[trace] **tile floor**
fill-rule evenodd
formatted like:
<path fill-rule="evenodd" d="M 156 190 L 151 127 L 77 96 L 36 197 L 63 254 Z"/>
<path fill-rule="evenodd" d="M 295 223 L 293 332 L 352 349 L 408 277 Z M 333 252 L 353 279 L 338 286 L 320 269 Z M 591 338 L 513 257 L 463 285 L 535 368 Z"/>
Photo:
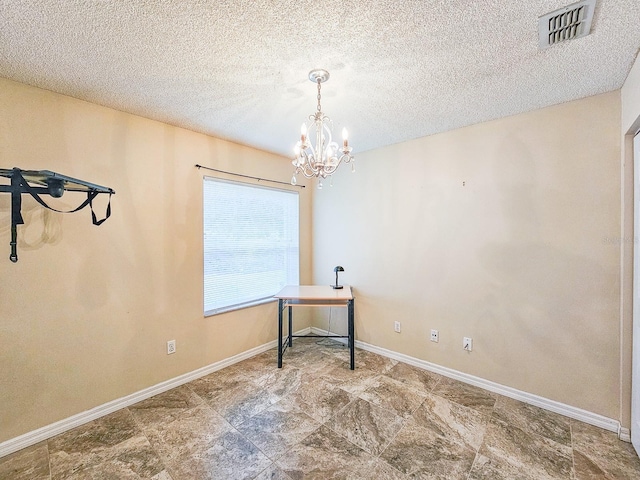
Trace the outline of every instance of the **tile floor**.
<path fill-rule="evenodd" d="M 640 479 L 640 461 L 629 444 L 619 441 L 613 433 L 359 349 L 356 353 L 356 371 L 348 370 L 348 351 L 342 344 L 320 339 L 298 339 L 285 355 L 283 369 L 277 369 L 274 349 L 0 459 L 0 479 L 151 479 L 166 480 L 199 479 L 277 479 L 282 480 L 315 479 L 536 479 Z"/>

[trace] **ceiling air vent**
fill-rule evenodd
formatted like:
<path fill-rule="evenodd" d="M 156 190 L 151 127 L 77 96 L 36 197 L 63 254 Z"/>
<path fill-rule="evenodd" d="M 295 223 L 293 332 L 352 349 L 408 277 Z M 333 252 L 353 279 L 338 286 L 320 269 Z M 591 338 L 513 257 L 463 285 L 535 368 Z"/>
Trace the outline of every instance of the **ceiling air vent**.
<path fill-rule="evenodd" d="M 555 44 L 585 36 L 590 33 L 593 16 L 596 0 L 583 0 L 539 17 L 539 45 L 540 49 L 545 49 Z"/>

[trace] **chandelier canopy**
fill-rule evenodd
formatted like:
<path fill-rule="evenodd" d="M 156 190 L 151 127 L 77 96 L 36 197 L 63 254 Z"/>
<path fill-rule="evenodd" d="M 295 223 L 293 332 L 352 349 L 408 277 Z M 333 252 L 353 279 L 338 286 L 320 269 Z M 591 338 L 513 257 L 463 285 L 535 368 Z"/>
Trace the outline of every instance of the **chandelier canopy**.
<path fill-rule="evenodd" d="M 352 163 L 352 172 L 355 172 L 355 159 L 351 154 L 352 148 L 348 143 L 347 129 L 342 129 L 343 143 L 342 147 L 332 140 L 332 120 L 322 112 L 321 103 L 321 84 L 329 79 L 329 72 L 322 69 L 316 69 L 309 72 L 309 80 L 317 84 L 317 111 L 309 116 L 309 126 L 304 122 L 301 128 L 300 139 L 294 147 L 295 157 L 291 163 L 296 167 L 291 180 L 292 186 L 297 184 L 297 175 L 301 173 L 308 178 L 318 177 L 317 189 L 322 189 L 324 179 L 331 176 L 337 169 L 341 163 Z M 315 136 L 315 145 L 311 141 Z"/>

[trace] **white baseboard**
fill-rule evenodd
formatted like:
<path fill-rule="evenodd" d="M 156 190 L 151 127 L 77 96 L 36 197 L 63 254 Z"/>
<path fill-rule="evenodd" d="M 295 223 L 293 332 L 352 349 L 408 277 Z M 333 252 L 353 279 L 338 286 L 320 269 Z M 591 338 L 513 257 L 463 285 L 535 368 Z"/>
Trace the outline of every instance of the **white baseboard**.
<path fill-rule="evenodd" d="M 0 458 L 14 452 L 48 439 L 52 437 L 136 403 L 189 382 L 236 363 L 252 357 L 270 349 L 277 347 L 277 339 L 270 342 L 217 362 L 152 386 L 121 398 L 109 402 L 30 432 L 0 443 Z M 295 333 L 300 336 L 310 333 L 310 327 Z"/>
<path fill-rule="evenodd" d="M 359 348 L 421 368 L 456 380 L 482 388 L 495 393 L 527 403 L 568 417 L 592 425 L 617 433 L 619 438 L 624 441 L 630 442 L 630 434 L 629 430 L 621 426 L 619 421 L 585 410 L 499 384 L 494 382 L 422 360 L 362 342 L 356 340 L 355 345 Z"/>
<path fill-rule="evenodd" d="M 120 398 L 14 438 L 0 443 L 0 457 L 2 457 L 104 416 L 131 405 L 189 382 L 278 346 L 276 340 L 272 341 L 239 354 L 160 383 L 127 396 Z M 519 400 L 616 433 L 621 440 L 630 442 L 630 430 L 622 427 L 618 421 L 604 416 L 525 392 L 461 372 L 356 340 L 356 347 L 476 386 L 514 399 Z M 327 331 L 312 327 L 295 332 L 296 336 L 310 334 L 327 335 Z M 347 339 L 335 339 L 345 343 Z"/>
<path fill-rule="evenodd" d="M 619 439 L 628 443 L 631 443 L 631 434 L 630 429 L 620 426 L 619 430 L 618 431 L 618 437 Z"/>
<path fill-rule="evenodd" d="M 379 347 L 356 340 L 355 343 L 356 347 L 424 369 L 429 371 L 473 385 L 501 395 L 521 401 L 610 431 L 616 432 L 621 440 L 630 441 L 630 433 L 628 429 L 621 427 L 619 421 L 594 413 L 575 407 L 509 387 L 478 377 L 412 357 Z M 326 330 L 312 327 L 311 332 L 320 335 L 329 334 Z M 344 343 L 347 339 L 335 339 Z"/>

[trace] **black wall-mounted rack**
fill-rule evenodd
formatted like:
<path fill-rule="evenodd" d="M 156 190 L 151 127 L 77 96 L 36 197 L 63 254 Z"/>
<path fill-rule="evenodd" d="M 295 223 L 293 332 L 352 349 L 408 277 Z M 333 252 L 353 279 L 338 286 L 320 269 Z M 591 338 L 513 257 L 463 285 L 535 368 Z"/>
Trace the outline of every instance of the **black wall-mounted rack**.
<path fill-rule="evenodd" d="M 11 193 L 11 253 L 9 258 L 14 263 L 18 261 L 17 250 L 17 225 L 25 223 L 21 214 L 22 194 L 29 194 L 40 204 L 46 208 L 61 213 L 72 213 L 80 210 L 89 205 L 92 213 L 92 221 L 94 225 L 100 225 L 111 215 L 110 196 L 116 193 L 113 189 L 70 177 L 46 170 L 23 170 L 16 167 L 12 169 L 0 169 L 0 176 L 10 179 L 10 185 L 0 185 L 0 193 Z M 82 192 L 87 193 L 87 199 L 76 208 L 69 211 L 62 211 L 51 207 L 39 196 L 49 195 L 55 198 L 61 197 L 65 191 Z M 109 201 L 104 219 L 98 220 L 93 210 L 92 201 L 100 193 L 109 194 Z M 29 185 L 32 183 L 37 186 Z"/>

